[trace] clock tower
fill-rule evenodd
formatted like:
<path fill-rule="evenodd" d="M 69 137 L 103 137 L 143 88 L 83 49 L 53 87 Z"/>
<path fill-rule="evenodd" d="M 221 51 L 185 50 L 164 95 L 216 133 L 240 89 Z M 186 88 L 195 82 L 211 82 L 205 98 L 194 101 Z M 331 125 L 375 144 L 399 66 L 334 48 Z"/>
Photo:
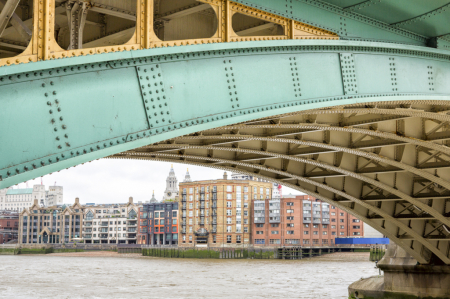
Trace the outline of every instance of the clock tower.
<path fill-rule="evenodd" d="M 163 198 L 163 202 L 165 200 L 171 199 L 175 199 L 175 197 L 178 197 L 179 190 L 178 189 L 178 184 L 173 167 L 173 165 L 172 165 L 170 170 L 169 175 L 166 180 L 166 187 Z"/>

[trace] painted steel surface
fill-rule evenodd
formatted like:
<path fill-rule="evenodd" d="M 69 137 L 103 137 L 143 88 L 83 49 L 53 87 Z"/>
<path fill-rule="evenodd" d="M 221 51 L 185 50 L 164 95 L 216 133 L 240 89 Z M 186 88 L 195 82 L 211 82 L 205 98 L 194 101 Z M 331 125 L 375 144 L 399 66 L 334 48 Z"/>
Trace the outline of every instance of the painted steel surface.
<path fill-rule="evenodd" d="M 361 102 L 409 99 L 447 99 L 450 88 L 446 83 L 450 73 L 449 56 L 437 50 L 345 41 L 267 42 L 209 45 L 116 53 L 81 57 L 0 68 L 1 117 L 2 139 L 0 170 L 1 180 L 0 187 L 6 187 L 57 170 L 148 144 L 193 132 L 288 112 Z"/>

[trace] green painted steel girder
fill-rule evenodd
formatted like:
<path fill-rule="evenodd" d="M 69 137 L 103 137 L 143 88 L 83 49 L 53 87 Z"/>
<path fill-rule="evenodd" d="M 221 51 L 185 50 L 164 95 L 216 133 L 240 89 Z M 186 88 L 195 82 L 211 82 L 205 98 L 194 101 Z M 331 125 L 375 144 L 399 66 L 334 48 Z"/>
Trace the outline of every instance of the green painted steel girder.
<path fill-rule="evenodd" d="M 41 62 L 0 68 L 0 189 L 62 169 L 131 149 L 190 133 L 269 116 L 310 109 L 355 103 L 394 100 L 449 100 L 450 57 L 446 52 L 428 48 L 364 42 L 311 40 L 307 41 L 284 41 L 217 44 L 123 52 Z"/>

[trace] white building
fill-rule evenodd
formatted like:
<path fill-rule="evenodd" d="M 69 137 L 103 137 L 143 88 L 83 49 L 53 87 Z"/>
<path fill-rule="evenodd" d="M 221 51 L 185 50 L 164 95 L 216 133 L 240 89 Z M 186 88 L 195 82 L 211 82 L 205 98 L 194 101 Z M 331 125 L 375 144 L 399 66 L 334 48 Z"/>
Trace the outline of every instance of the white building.
<path fill-rule="evenodd" d="M 26 208 L 28 208 L 32 206 L 36 198 L 40 206 L 44 207 L 63 204 L 63 186 L 52 186 L 47 190 L 45 190 L 45 185 L 34 185 L 33 188 L 27 188 L 17 189 L 9 188 L 0 190 L 0 210 L 10 210 L 20 212 Z"/>
<path fill-rule="evenodd" d="M 138 226 L 137 220 L 139 211 L 139 209 L 143 205 L 137 205 L 133 203 L 133 198 L 130 196 L 128 204 L 108 204 L 87 206 L 83 206 L 84 210 L 84 215 L 82 231 L 82 236 L 84 243 L 102 244 L 136 244 L 136 238 Z"/>
<path fill-rule="evenodd" d="M 169 174 L 169 175 L 166 180 L 166 189 L 164 193 L 163 200 L 163 201 L 171 199 L 174 199 L 179 196 L 178 183 L 172 164 Z"/>
<path fill-rule="evenodd" d="M 246 174 L 232 173 L 231 175 L 231 179 L 234 180 L 250 180 L 254 181 L 269 182 L 266 180 L 260 179 Z M 281 191 L 281 185 L 277 184 L 278 183 L 273 183 L 272 186 L 272 199 L 276 199 L 281 198 L 280 189 Z"/>

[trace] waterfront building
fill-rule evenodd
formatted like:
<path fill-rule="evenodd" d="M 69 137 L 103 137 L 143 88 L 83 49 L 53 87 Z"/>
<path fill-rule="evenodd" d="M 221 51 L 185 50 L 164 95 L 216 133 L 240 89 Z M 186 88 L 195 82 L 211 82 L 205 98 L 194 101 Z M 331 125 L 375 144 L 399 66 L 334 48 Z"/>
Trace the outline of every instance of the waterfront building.
<path fill-rule="evenodd" d="M 344 211 L 337 208 L 308 195 L 290 195 L 279 199 L 266 199 L 253 201 L 252 243 L 257 246 L 333 246 L 335 238 L 354 237 L 361 237 L 364 233 L 363 224 L 360 220 Z"/>
<path fill-rule="evenodd" d="M 168 176 L 166 179 L 166 188 L 164 192 L 163 199 L 163 201 L 170 200 L 174 200 L 178 198 L 178 182 L 172 165 Z"/>
<path fill-rule="evenodd" d="M 165 202 L 157 202 L 154 193 L 150 203 L 146 203 L 141 207 L 139 208 L 138 223 L 138 228 L 137 243 L 144 245 L 178 245 L 178 222 L 179 224 L 178 215 L 179 215 L 178 208 L 178 202 L 169 200 Z"/>
<path fill-rule="evenodd" d="M 16 212 L 14 212 L 6 210 L 0 210 L 0 244 L 4 244 L 18 239 L 19 218 L 19 214 Z"/>
<path fill-rule="evenodd" d="M 0 210 L 9 210 L 13 211 L 20 212 L 26 208 L 31 207 L 36 199 L 38 200 L 38 204 L 43 207 L 48 206 L 58 205 L 63 203 L 63 186 L 50 186 L 47 191 L 44 185 L 34 185 L 33 188 L 25 188 L 17 189 L 9 188 L 0 190 Z"/>
<path fill-rule="evenodd" d="M 63 243 L 75 242 L 111 244 L 135 244 L 137 233 L 137 214 L 139 210 L 139 206 L 133 203 L 133 198 L 130 196 L 128 204 L 107 204 L 97 205 L 93 204 L 81 205 L 77 197 L 73 206 L 57 205 L 49 207 L 41 207 L 36 199 L 31 207 L 24 210 L 20 213 L 19 220 L 19 243 L 26 244 Z"/>
<path fill-rule="evenodd" d="M 263 179 L 252 176 L 247 174 L 233 173 L 231 175 L 231 179 L 234 180 L 250 180 L 264 182 L 268 182 L 268 181 Z M 282 186 L 277 183 L 272 183 L 272 194 L 271 198 L 275 199 L 276 198 L 280 198 L 281 196 L 281 190 Z"/>
<path fill-rule="evenodd" d="M 251 244 L 251 200 L 270 198 L 272 193 L 272 184 L 270 183 L 253 180 L 228 180 L 225 172 L 223 179 L 198 181 L 190 181 L 179 183 L 181 199 L 179 207 L 179 211 L 181 224 L 179 246 L 184 247 L 202 246 L 219 247 L 231 246 L 229 247 L 246 246 Z"/>

